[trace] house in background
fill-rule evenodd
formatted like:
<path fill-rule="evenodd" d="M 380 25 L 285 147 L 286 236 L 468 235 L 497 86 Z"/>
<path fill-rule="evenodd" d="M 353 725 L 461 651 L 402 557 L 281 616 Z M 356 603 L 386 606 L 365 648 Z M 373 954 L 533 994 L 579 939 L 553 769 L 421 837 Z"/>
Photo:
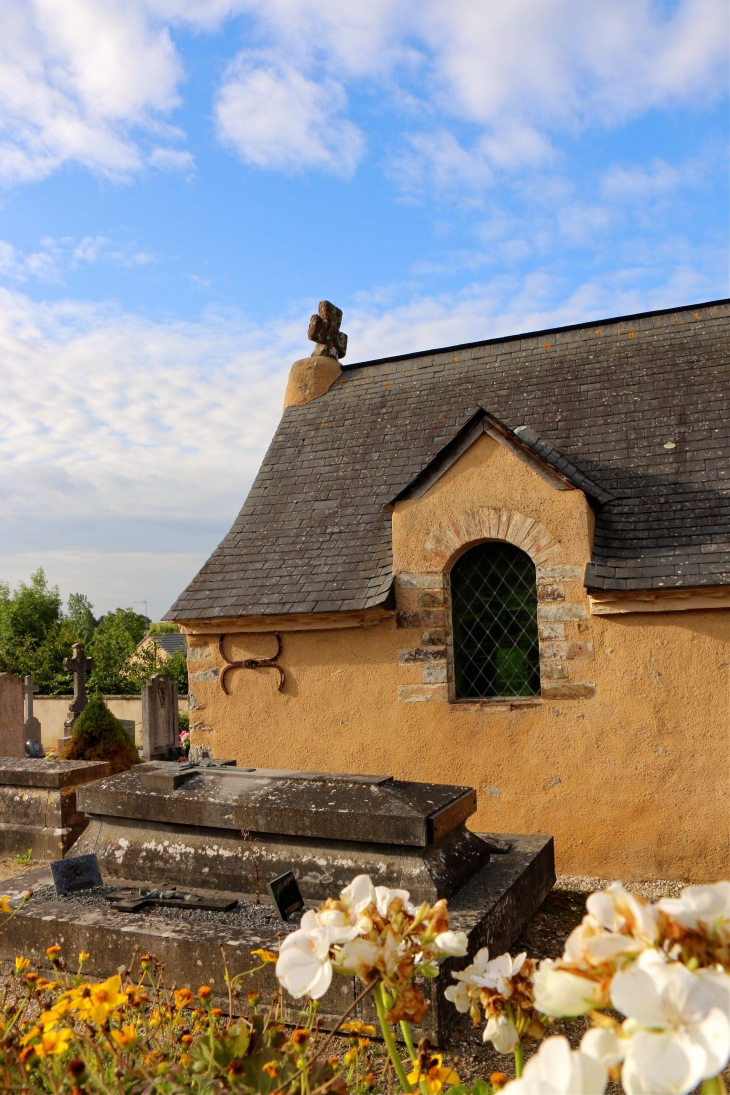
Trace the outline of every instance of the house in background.
<path fill-rule="evenodd" d="M 192 740 L 248 765 L 370 773 L 477 787 L 479 810 L 472 822 L 477 831 L 552 833 L 560 872 L 624 878 L 717 879 L 728 870 L 727 782 L 730 609 L 730 412 L 728 300 L 342 366 L 338 311 L 325 303 L 313 321 L 314 355 L 293 365 L 283 416 L 248 498 L 229 533 L 169 612 L 187 636 Z"/>

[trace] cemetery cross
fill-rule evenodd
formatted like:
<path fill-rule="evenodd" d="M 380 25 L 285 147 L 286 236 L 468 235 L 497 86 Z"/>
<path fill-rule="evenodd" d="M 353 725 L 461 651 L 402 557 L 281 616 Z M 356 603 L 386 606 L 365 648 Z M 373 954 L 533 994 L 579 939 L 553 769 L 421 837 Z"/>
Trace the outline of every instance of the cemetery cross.
<path fill-rule="evenodd" d="M 88 702 L 86 693 L 85 674 L 93 669 L 94 662 L 92 658 L 86 658 L 83 643 L 75 643 L 73 647 L 73 657 L 64 659 L 63 668 L 74 675 L 74 688 L 73 699 L 69 707 L 67 716 L 64 722 L 64 727 L 68 735 L 72 732 L 73 726 L 80 713 L 84 710 Z"/>
<path fill-rule="evenodd" d="M 26 720 L 34 717 L 33 704 L 33 696 L 40 691 L 40 687 L 32 682 L 32 675 L 28 673 L 25 677 L 23 689 L 25 701 L 25 716 Z"/>

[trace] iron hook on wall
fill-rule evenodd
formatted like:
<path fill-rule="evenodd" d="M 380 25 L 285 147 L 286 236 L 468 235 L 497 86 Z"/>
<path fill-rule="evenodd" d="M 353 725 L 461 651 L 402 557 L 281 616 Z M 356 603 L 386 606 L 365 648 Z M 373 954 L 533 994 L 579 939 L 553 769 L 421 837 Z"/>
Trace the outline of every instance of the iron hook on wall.
<path fill-rule="evenodd" d="M 250 658 L 240 661 L 229 661 L 224 652 L 225 635 L 219 635 L 219 651 L 221 658 L 225 664 L 220 673 L 219 682 L 222 690 L 226 696 L 230 694 L 225 683 L 226 674 L 231 670 L 238 669 L 274 668 L 280 676 L 276 691 L 282 692 L 285 681 L 284 669 L 277 662 L 282 650 L 282 644 L 279 632 L 274 632 L 277 642 L 277 651 L 271 658 Z"/>

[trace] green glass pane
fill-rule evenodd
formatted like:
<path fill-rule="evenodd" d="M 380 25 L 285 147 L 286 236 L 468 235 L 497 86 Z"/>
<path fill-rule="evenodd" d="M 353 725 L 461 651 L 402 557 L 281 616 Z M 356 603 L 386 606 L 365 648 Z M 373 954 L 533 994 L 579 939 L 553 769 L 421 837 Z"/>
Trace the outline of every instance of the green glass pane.
<path fill-rule="evenodd" d="M 451 572 L 451 587 L 456 699 L 468 699 L 540 695 L 536 576 L 534 564 L 526 553 L 508 543 L 491 541 L 471 549 L 458 559 Z"/>

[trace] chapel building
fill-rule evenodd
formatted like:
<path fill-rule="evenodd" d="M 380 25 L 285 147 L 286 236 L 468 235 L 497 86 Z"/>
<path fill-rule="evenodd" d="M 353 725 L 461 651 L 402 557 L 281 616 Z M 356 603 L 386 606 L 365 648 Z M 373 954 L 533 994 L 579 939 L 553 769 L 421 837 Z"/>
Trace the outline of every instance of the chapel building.
<path fill-rule="evenodd" d="M 316 351 L 292 367 L 284 413 L 251 491 L 233 527 L 168 613 L 187 635 L 192 741 L 243 765 L 391 775 L 401 779 L 475 786 L 479 809 L 469 826 L 481 832 L 553 834 L 558 872 L 607 878 L 717 880 L 728 872 L 728 756 L 730 653 L 730 395 L 728 324 L 730 301 L 726 300 L 340 366 L 346 345 L 338 310 L 324 301 L 309 327 Z"/>

